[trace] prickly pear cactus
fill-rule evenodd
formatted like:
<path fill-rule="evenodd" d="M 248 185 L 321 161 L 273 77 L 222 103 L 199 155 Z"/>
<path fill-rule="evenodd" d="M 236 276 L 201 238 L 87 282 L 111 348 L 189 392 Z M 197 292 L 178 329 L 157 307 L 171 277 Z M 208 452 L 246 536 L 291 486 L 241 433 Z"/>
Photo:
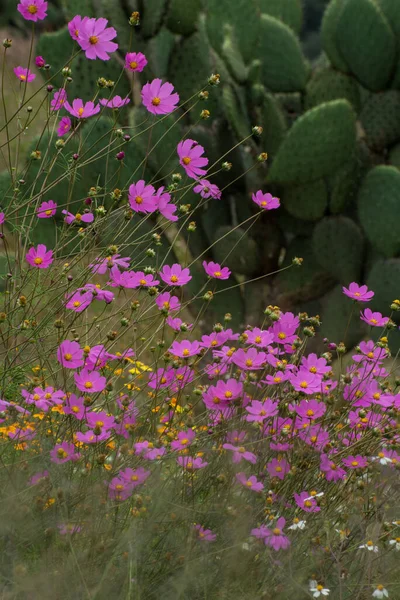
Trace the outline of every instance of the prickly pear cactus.
<path fill-rule="evenodd" d="M 322 218 L 328 206 L 328 190 L 324 179 L 318 179 L 308 184 L 302 185 L 285 186 L 281 194 L 281 200 L 284 207 L 292 216 L 309 221 L 316 221 Z"/>
<path fill-rule="evenodd" d="M 303 9 L 301 0 L 259 0 L 259 5 L 262 13 L 263 13 L 278 19 L 288 26 L 298 35 L 300 34 L 303 20 Z"/>
<path fill-rule="evenodd" d="M 372 94 L 365 103 L 360 116 L 361 124 L 365 132 L 367 144 L 375 151 L 381 151 L 385 148 L 391 145 L 400 138 L 400 92 L 393 90 L 389 90 L 385 92 L 377 94 Z"/>
<path fill-rule="evenodd" d="M 346 99 L 353 107 L 356 113 L 358 113 L 361 105 L 359 87 L 358 83 L 354 77 L 340 72 L 329 67 L 320 71 L 316 71 L 310 80 L 307 85 L 306 91 L 305 108 L 309 109 L 329 101 L 340 99 Z"/>

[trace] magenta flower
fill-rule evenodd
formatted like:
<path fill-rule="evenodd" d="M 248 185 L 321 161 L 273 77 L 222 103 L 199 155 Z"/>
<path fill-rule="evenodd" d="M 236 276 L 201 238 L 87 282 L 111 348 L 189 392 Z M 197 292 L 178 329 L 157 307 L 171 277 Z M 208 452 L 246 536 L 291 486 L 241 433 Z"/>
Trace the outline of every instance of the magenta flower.
<path fill-rule="evenodd" d="M 160 283 L 159 280 L 155 280 L 153 274 L 146 274 L 143 272 L 138 271 L 140 272 L 131 272 L 135 281 L 135 283 L 134 288 L 145 287 L 151 287 L 156 286 Z"/>
<path fill-rule="evenodd" d="M 274 334 L 276 342 L 280 344 L 292 344 L 297 338 L 296 331 L 299 326 L 300 322 L 298 317 L 293 315 L 290 311 L 286 313 L 282 313 L 279 319 L 279 321 L 275 322 L 270 330 Z"/>
<path fill-rule="evenodd" d="M 212 278 L 218 279 L 225 280 L 229 279 L 231 272 L 227 267 L 221 267 L 218 263 L 210 262 L 203 261 L 203 267 L 207 275 Z"/>
<path fill-rule="evenodd" d="M 307 444 L 315 449 L 322 450 L 330 441 L 328 432 L 319 425 L 310 426 L 309 422 L 305 422 L 300 425 L 305 425 L 305 427 L 299 431 L 299 438 L 303 440 Z"/>
<path fill-rule="evenodd" d="M 229 443 L 225 443 L 222 447 L 227 450 L 233 451 L 232 459 L 233 463 L 237 464 L 243 459 L 255 465 L 257 461 L 256 455 L 251 452 L 247 451 L 244 446 L 235 446 Z"/>
<path fill-rule="evenodd" d="M 176 204 L 170 202 L 171 198 L 170 194 L 164 191 L 164 185 L 158 189 L 156 193 L 157 203 L 157 209 L 159 210 L 160 214 L 170 221 L 174 222 L 178 220 L 178 218 L 175 214 L 177 210 Z"/>
<path fill-rule="evenodd" d="M 193 278 L 190 274 L 189 268 L 183 268 L 178 264 L 176 263 L 171 266 L 167 265 L 164 266 L 160 273 L 160 277 L 166 284 L 176 286 L 182 286 L 189 282 Z"/>
<path fill-rule="evenodd" d="M 44 244 L 39 244 L 36 249 L 33 247 L 29 250 L 25 257 L 28 263 L 32 266 L 36 268 L 45 269 L 49 267 L 54 261 L 53 254 L 53 250 L 48 250 Z"/>
<path fill-rule="evenodd" d="M 168 312 L 179 310 L 181 304 L 177 296 L 172 296 L 169 292 L 165 292 L 156 297 L 155 301 L 158 308 L 163 311 Z"/>
<path fill-rule="evenodd" d="M 313 374 L 308 371 L 301 370 L 296 374 L 291 374 L 289 378 L 290 382 L 296 391 L 302 392 L 306 394 L 314 394 L 321 391 L 321 384 L 322 380 L 320 376 Z"/>
<path fill-rule="evenodd" d="M 59 89 L 61 90 L 55 92 L 52 99 L 50 104 L 52 111 L 57 111 L 61 109 L 64 105 L 66 100 L 67 100 L 67 93 L 65 89 Z"/>
<path fill-rule="evenodd" d="M 322 376 L 331 371 L 331 366 L 327 365 L 327 361 L 323 358 L 318 358 L 315 353 L 310 353 L 307 357 L 303 357 L 301 361 L 301 366 L 305 369 L 309 371 L 310 373 L 315 374 Z"/>
<path fill-rule="evenodd" d="M 60 345 L 57 351 L 57 359 L 60 364 L 64 367 L 74 369 L 81 367 L 84 363 L 83 357 L 84 355 L 83 351 L 78 342 L 74 341 L 64 340 Z"/>
<path fill-rule="evenodd" d="M 73 415 L 77 419 L 82 421 L 85 416 L 86 408 L 84 402 L 85 402 L 83 397 L 78 397 L 74 394 L 70 394 L 67 398 L 64 407 L 63 405 L 63 410 L 64 414 L 69 415 Z"/>
<path fill-rule="evenodd" d="M 155 79 L 150 83 L 148 83 L 143 86 L 141 94 L 143 104 L 149 112 L 156 115 L 163 114 L 167 114 L 173 112 L 176 108 L 176 106 L 179 102 L 179 95 L 176 93 L 172 93 L 174 89 L 173 85 L 169 82 L 162 84 L 162 79 Z"/>
<path fill-rule="evenodd" d="M 108 19 L 102 18 L 96 19 L 94 18 L 90 18 L 81 23 L 77 41 L 85 53 L 86 58 L 94 60 L 98 58 L 105 61 L 110 59 L 109 53 L 115 52 L 118 48 L 118 44 L 110 40 L 114 39 L 117 35 L 116 30 L 112 27 L 107 28 Z"/>
<path fill-rule="evenodd" d="M 71 130 L 71 119 L 68 117 L 62 117 L 59 123 L 57 130 L 57 135 L 58 137 L 62 137 Z"/>
<path fill-rule="evenodd" d="M 71 461 L 75 461 L 79 459 L 80 455 L 79 453 L 75 452 L 75 447 L 73 443 L 63 442 L 61 444 L 57 444 L 51 451 L 50 454 L 52 462 L 60 464 L 65 463 Z"/>
<path fill-rule="evenodd" d="M 204 529 L 201 525 L 197 524 L 193 528 L 198 532 L 198 536 L 199 540 L 204 541 L 211 542 L 215 541 L 217 536 L 209 529 Z"/>
<path fill-rule="evenodd" d="M 104 390 L 106 386 L 106 378 L 95 371 L 90 371 L 84 367 L 80 372 L 74 374 L 75 383 L 78 389 L 83 392 L 90 393 L 95 393 L 100 392 Z"/>
<path fill-rule="evenodd" d="M 40 218 L 50 218 L 56 214 L 57 205 L 53 200 L 49 200 L 49 201 L 44 202 L 38 207 L 37 212 L 37 217 Z"/>
<path fill-rule="evenodd" d="M 236 474 L 236 478 L 242 485 L 255 492 L 260 492 L 264 489 L 264 485 L 260 482 L 259 482 L 255 476 L 251 476 L 248 478 L 243 472 L 239 472 L 241 473 Z"/>
<path fill-rule="evenodd" d="M 29 485 L 35 485 L 40 482 L 44 480 L 49 477 L 49 471 L 45 470 L 46 471 L 39 472 L 33 475 L 29 481 Z"/>
<path fill-rule="evenodd" d="M 45 19 L 47 16 L 47 7 L 48 3 L 43 0 L 21 0 L 17 7 L 17 9 L 23 17 L 24 19 L 36 22 L 36 21 Z"/>
<path fill-rule="evenodd" d="M 246 406 L 246 410 L 249 414 L 245 417 L 247 421 L 252 422 L 262 422 L 267 419 L 274 416 L 278 413 L 278 402 L 274 401 L 269 398 L 261 402 L 254 399 L 249 406 Z"/>
<path fill-rule="evenodd" d="M 188 358 L 195 355 L 199 354 L 201 349 L 200 345 L 198 341 L 191 342 L 188 340 L 184 340 L 180 342 L 175 340 L 169 349 L 169 351 L 172 355 L 177 356 L 183 358 Z"/>
<path fill-rule="evenodd" d="M 142 72 L 148 62 L 144 54 L 140 52 L 135 52 L 131 53 L 127 53 L 125 57 L 125 69 L 126 69 L 132 72 Z"/>
<path fill-rule="evenodd" d="M 346 475 L 346 471 L 338 466 L 336 462 L 334 461 L 327 455 L 322 453 L 320 461 L 320 468 L 324 473 L 327 481 L 334 481 L 343 480 Z"/>
<path fill-rule="evenodd" d="M 177 151 L 179 158 L 180 165 L 185 169 L 186 174 L 192 179 L 196 179 L 201 176 L 206 174 L 207 171 L 202 168 L 208 164 L 208 159 L 202 156 L 204 153 L 204 146 L 199 145 L 197 141 L 191 139 L 187 139 L 178 143 Z"/>
<path fill-rule="evenodd" d="M 71 36 L 74 40 L 79 42 L 81 34 L 81 32 L 86 22 L 88 21 L 89 17 L 83 17 L 83 20 L 80 15 L 76 15 L 68 24 L 68 29 Z"/>
<path fill-rule="evenodd" d="M 343 287 L 343 293 L 350 298 L 362 302 L 367 302 L 372 299 L 374 295 L 374 291 L 369 291 L 366 285 L 359 286 L 357 283 L 353 282 L 349 284 L 349 288 Z"/>
<path fill-rule="evenodd" d="M 195 437 L 195 433 L 191 428 L 185 432 L 179 432 L 176 440 L 171 441 L 171 446 L 172 450 L 182 450 L 186 448 L 191 444 Z"/>
<path fill-rule="evenodd" d="M 170 368 L 165 369 L 162 367 L 155 372 L 150 373 L 148 382 L 148 386 L 153 389 L 162 389 L 170 386 L 170 385 L 174 379 L 174 369 Z"/>
<path fill-rule="evenodd" d="M 295 406 L 294 408 L 297 414 L 301 417 L 307 419 L 314 420 L 324 415 L 326 411 L 326 405 L 313 399 L 309 400 L 302 400 L 299 405 Z"/>
<path fill-rule="evenodd" d="M 66 109 L 70 114 L 78 119 L 88 118 L 96 114 L 100 111 L 100 106 L 97 104 L 96 106 L 91 100 L 85 103 L 80 99 L 74 99 L 71 106 L 69 102 L 65 101 L 64 105 Z"/>
<path fill-rule="evenodd" d="M 269 346 L 274 342 L 274 336 L 271 332 L 257 328 L 256 327 L 251 330 L 245 330 L 244 334 L 247 338 L 246 341 L 248 344 L 255 345 L 262 348 Z"/>
<path fill-rule="evenodd" d="M 364 468 L 368 466 L 368 462 L 367 458 L 360 455 L 351 455 L 341 460 L 343 464 L 343 465 L 350 469 L 357 469 Z"/>
<path fill-rule="evenodd" d="M 24 69 L 23 67 L 19 66 L 13 69 L 14 72 L 17 78 L 22 82 L 29 82 L 33 81 L 36 77 L 36 75 L 32 73 L 29 69 Z"/>
<path fill-rule="evenodd" d="M 130 185 L 128 194 L 129 204 L 132 210 L 139 213 L 153 213 L 157 208 L 157 198 L 155 194 L 155 188 L 151 185 L 146 185 L 144 180 L 139 180 L 138 182 Z"/>
<path fill-rule="evenodd" d="M 360 353 L 352 356 L 354 362 L 359 363 L 378 363 L 385 359 L 387 355 L 387 352 L 384 348 L 376 347 L 373 341 L 369 340 L 368 342 L 362 341 L 359 345 L 359 349 Z"/>
<path fill-rule="evenodd" d="M 109 431 L 114 427 L 116 423 L 114 417 L 108 414 L 104 411 L 94 412 L 96 411 L 92 411 L 87 413 L 86 417 L 86 421 L 90 429 L 92 429 L 97 436 L 105 432 Z"/>
<path fill-rule="evenodd" d="M 286 475 L 290 470 L 290 464 L 283 458 L 279 457 L 273 459 L 267 463 L 267 469 L 270 477 L 277 477 L 282 480 L 283 480 Z"/>
<path fill-rule="evenodd" d="M 126 257 L 120 258 L 121 254 L 116 254 L 103 258 L 97 258 L 89 267 L 95 275 L 97 273 L 102 275 L 106 273 L 108 269 L 110 269 L 115 266 L 128 269 L 130 265 L 131 257 Z"/>
<path fill-rule="evenodd" d="M 364 313 L 360 312 L 360 318 L 365 322 L 371 326 L 382 327 L 386 325 L 389 321 L 389 317 L 383 317 L 380 312 L 373 312 L 368 308 L 364 309 Z"/>
<path fill-rule="evenodd" d="M 44 67 L 46 63 L 43 57 L 41 56 L 37 56 L 35 59 L 35 65 L 40 69 Z"/>
<path fill-rule="evenodd" d="M 89 292 L 82 293 L 80 290 L 70 295 L 66 304 L 66 308 L 72 310 L 76 312 L 83 312 L 91 303 L 93 299 L 93 293 Z"/>
<path fill-rule="evenodd" d="M 134 469 L 128 467 L 121 471 L 120 470 L 119 476 L 121 479 L 129 483 L 130 487 L 133 489 L 138 486 L 144 483 L 150 475 L 150 471 L 148 471 L 141 467 Z"/>
<path fill-rule="evenodd" d="M 262 194 L 264 193 L 260 190 L 252 195 L 252 200 L 261 208 L 268 210 L 277 209 L 280 205 L 280 200 L 274 197 L 269 193 Z"/>
<path fill-rule="evenodd" d="M 220 199 L 222 194 L 220 190 L 217 185 L 210 183 L 207 179 L 203 179 L 198 181 L 198 183 L 194 186 L 193 191 L 195 193 L 199 193 L 202 198 L 206 199 L 211 198 Z"/>
<path fill-rule="evenodd" d="M 260 539 L 263 539 L 266 546 L 270 546 L 276 551 L 282 550 L 286 550 L 290 545 L 290 540 L 284 535 L 282 531 L 287 521 L 281 516 L 277 521 L 275 527 L 272 529 L 270 529 L 265 526 L 261 526 L 260 528 L 251 530 L 251 534 Z"/>
<path fill-rule="evenodd" d="M 62 214 L 66 215 L 65 216 L 64 221 L 66 224 L 79 223 L 77 224 L 84 223 L 90 223 L 94 221 L 94 216 L 92 212 L 84 213 L 82 214 L 78 213 L 74 215 L 66 210 L 62 210 Z"/>
<path fill-rule="evenodd" d="M 118 109 L 130 103 L 130 99 L 126 97 L 126 98 L 122 99 L 118 94 L 111 99 L 110 100 L 104 99 L 100 99 L 99 102 L 102 106 L 109 108 L 116 109 Z"/>
<path fill-rule="evenodd" d="M 5 213 L 1 212 L 0 215 L 0 225 L 3 225 L 5 222 Z"/>
<path fill-rule="evenodd" d="M 207 466 L 209 464 L 200 457 L 195 458 L 190 456 L 179 456 L 177 459 L 177 463 L 182 467 L 189 471 L 198 470 Z"/>
<path fill-rule="evenodd" d="M 304 491 L 299 494 L 294 494 L 294 498 L 296 503 L 300 508 L 306 512 L 318 512 L 321 510 L 317 503 L 317 499 L 306 491 Z"/>
<path fill-rule="evenodd" d="M 245 370 L 254 370 L 264 368 L 267 356 L 264 352 L 259 352 L 254 348 L 250 348 L 246 351 L 240 348 L 234 354 L 232 360 L 237 366 Z"/>

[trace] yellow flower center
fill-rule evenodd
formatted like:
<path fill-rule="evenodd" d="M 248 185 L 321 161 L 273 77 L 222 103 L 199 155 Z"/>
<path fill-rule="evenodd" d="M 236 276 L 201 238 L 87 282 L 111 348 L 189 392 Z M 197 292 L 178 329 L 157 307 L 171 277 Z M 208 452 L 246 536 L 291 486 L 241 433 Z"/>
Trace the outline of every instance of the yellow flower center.
<path fill-rule="evenodd" d="M 230 398 L 231 398 L 233 394 L 232 393 L 232 392 L 228 390 L 228 391 L 225 392 L 225 398 L 229 399 Z"/>
<path fill-rule="evenodd" d="M 218 404 L 220 403 L 220 399 L 216 397 L 213 398 L 213 402 L 214 404 Z"/>
<path fill-rule="evenodd" d="M 66 361 L 70 361 L 72 358 L 72 354 L 68 353 L 67 352 L 64 356 L 64 358 Z"/>
<path fill-rule="evenodd" d="M 40 257 L 36 257 L 34 260 L 34 264 L 39 265 L 43 263 L 43 259 Z"/>
<path fill-rule="evenodd" d="M 247 487 L 251 488 L 252 486 L 253 485 L 251 481 L 247 481 L 246 484 Z"/>
<path fill-rule="evenodd" d="M 28 12 L 33 15 L 37 13 L 38 12 L 38 8 L 34 4 L 30 4 L 28 7 Z"/>
<path fill-rule="evenodd" d="M 281 332 L 278 334 L 278 338 L 282 340 L 286 339 L 287 336 L 286 335 L 284 332 Z"/>
<path fill-rule="evenodd" d="M 79 213 L 78 212 L 75 216 L 75 218 L 78 222 L 81 221 L 82 217 L 83 216 Z"/>
<path fill-rule="evenodd" d="M 215 271 L 214 274 L 215 277 L 221 277 L 221 272 L 219 271 Z"/>
<path fill-rule="evenodd" d="M 52 211 L 51 209 L 47 209 L 45 212 L 45 213 L 47 216 L 51 216 L 52 212 Z"/>
<path fill-rule="evenodd" d="M 367 355 L 368 358 L 374 358 L 374 354 L 373 352 L 369 352 Z"/>
<path fill-rule="evenodd" d="M 262 340 L 260 336 L 257 336 L 255 339 L 255 343 L 261 343 Z"/>
<path fill-rule="evenodd" d="M 183 157 L 182 161 L 184 165 L 188 166 L 191 162 L 191 158 L 189 157 Z"/>
<path fill-rule="evenodd" d="M 146 285 L 146 283 L 147 283 L 145 279 L 142 279 L 139 281 L 140 285 Z"/>
<path fill-rule="evenodd" d="M 190 353 L 188 349 L 184 349 L 182 353 L 184 357 L 185 356 L 188 356 Z"/>
<path fill-rule="evenodd" d="M 131 481 L 138 481 L 139 477 L 136 475 L 132 475 L 131 477 Z"/>
<path fill-rule="evenodd" d="M 75 301 L 73 304 L 74 307 L 77 308 L 81 306 L 81 302 L 79 301 Z"/>
<path fill-rule="evenodd" d="M 247 367 L 251 367 L 253 365 L 253 361 L 251 359 L 247 359 L 245 363 Z"/>
<path fill-rule="evenodd" d="M 310 368 L 309 371 L 314 374 L 317 372 L 317 368 L 314 366 Z"/>
<path fill-rule="evenodd" d="M 104 426 L 104 422 L 100 421 L 96 421 L 95 425 L 96 427 L 100 427 L 100 428 Z"/>
<path fill-rule="evenodd" d="M 35 401 L 41 400 L 40 399 L 40 395 L 38 394 L 34 394 L 33 398 L 34 400 Z"/>
<path fill-rule="evenodd" d="M 152 100 L 152 105 L 155 106 L 159 106 L 161 102 L 161 99 L 158 97 L 154 97 Z"/>
<path fill-rule="evenodd" d="M 304 389 L 305 389 L 309 386 L 308 385 L 307 381 L 303 381 L 300 383 L 300 387 Z"/>
<path fill-rule="evenodd" d="M 275 377 L 273 378 L 275 379 L 273 379 L 275 383 L 280 383 L 281 381 L 281 377 L 277 377 L 279 376 Z"/>
<path fill-rule="evenodd" d="M 183 445 L 185 445 L 189 442 L 188 438 L 184 438 L 179 442 Z"/>
<path fill-rule="evenodd" d="M 171 282 L 174 283 L 178 282 L 178 277 L 176 275 L 172 275 L 170 279 Z"/>
<path fill-rule="evenodd" d="M 87 389 L 91 389 L 93 387 L 93 383 L 91 381 L 87 381 L 86 383 L 85 381 L 84 387 Z"/>
<path fill-rule="evenodd" d="M 89 42 L 91 45 L 95 45 L 99 42 L 99 38 L 96 36 L 90 36 L 89 38 Z"/>
<path fill-rule="evenodd" d="M 306 500 L 304 503 L 305 506 L 309 508 L 313 506 L 313 502 L 312 504 L 311 500 Z"/>
<path fill-rule="evenodd" d="M 376 325 L 378 321 L 374 318 L 371 318 L 370 320 L 370 324 L 371 323 Z"/>
<path fill-rule="evenodd" d="M 78 115 L 81 116 L 82 116 L 82 115 L 84 111 L 83 107 L 80 107 L 78 110 Z"/>
<path fill-rule="evenodd" d="M 135 202 L 140 205 L 141 204 L 143 203 L 143 198 L 140 196 L 136 196 L 135 198 Z"/>
<path fill-rule="evenodd" d="M 358 461 L 353 461 L 352 460 L 351 465 L 355 467 L 358 466 Z"/>
<path fill-rule="evenodd" d="M 355 292 L 354 295 L 358 297 L 361 295 L 360 292 Z"/>
<path fill-rule="evenodd" d="M 78 413 L 80 409 L 79 408 L 79 407 L 75 405 L 76 406 L 72 406 L 71 410 L 73 411 L 71 412 Z"/>
<path fill-rule="evenodd" d="M 274 528 L 272 532 L 274 536 L 275 535 L 276 536 L 281 535 L 281 530 L 278 528 Z"/>
<path fill-rule="evenodd" d="M 278 466 L 275 468 L 276 472 L 282 472 L 282 467 Z"/>
<path fill-rule="evenodd" d="M 308 409 L 306 414 L 310 417 L 314 415 L 314 411 L 310 409 Z"/>
<path fill-rule="evenodd" d="M 322 591 L 323 589 L 323 587 L 320 583 L 318 586 L 317 584 L 317 589 L 318 591 Z"/>
<path fill-rule="evenodd" d="M 66 458 L 68 455 L 66 451 L 64 449 L 60 448 L 57 450 L 57 454 L 59 458 Z"/>
<path fill-rule="evenodd" d="M 135 61 L 131 61 L 129 65 L 131 69 L 136 69 L 138 65 L 139 64 Z"/>

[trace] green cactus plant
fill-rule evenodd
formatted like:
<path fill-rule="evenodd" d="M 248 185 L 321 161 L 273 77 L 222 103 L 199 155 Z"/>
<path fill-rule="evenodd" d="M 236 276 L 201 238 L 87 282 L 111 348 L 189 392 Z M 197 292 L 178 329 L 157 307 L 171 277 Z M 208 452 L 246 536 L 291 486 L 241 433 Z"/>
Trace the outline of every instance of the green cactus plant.
<path fill-rule="evenodd" d="M 298 119 L 288 133 L 279 149 L 271 168 L 268 178 L 270 182 L 287 184 L 306 183 L 320 178 L 330 174 L 347 161 L 348 157 L 353 154 L 356 138 L 355 115 L 349 103 L 344 100 L 336 100 L 319 106 L 306 112 L 303 116 Z"/>
<path fill-rule="evenodd" d="M 228 267 L 235 273 L 243 275 L 252 275 L 258 272 L 261 266 L 260 251 L 254 239 L 243 229 L 239 227 L 235 229 L 228 225 L 219 228 L 215 230 L 214 237 L 215 244 L 212 250 L 215 261 Z"/>
<path fill-rule="evenodd" d="M 307 81 L 308 73 L 307 65 L 302 53 L 299 40 L 290 28 L 280 21 L 267 15 L 262 15 L 260 21 L 260 42 L 258 47 L 259 57 L 262 62 L 262 83 L 270 90 L 274 92 L 294 92 L 304 90 Z"/>
<path fill-rule="evenodd" d="M 198 18 L 201 8 L 201 0 L 192 0 L 191 2 L 187 2 L 187 0 L 170 0 L 166 21 L 166 26 L 174 33 L 184 35 L 189 35 L 196 30 Z"/>
<path fill-rule="evenodd" d="M 324 50 L 333 66 L 340 71 L 346 73 L 350 71 L 345 61 L 338 48 L 336 41 L 336 34 L 341 15 L 348 0 L 332 0 L 328 5 L 324 14 L 321 26 L 321 36 Z"/>
<path fill-rule="evenodd" d="M 316 221 L 322 218 L 328 206 L 328 192 L 326 184 L 323 179 L 319 179 L 304 185 L 285 186 L 281 195 L 282 204 L 291 215 L 297 218 L 312 221 Z"/>
<path fill-rule="evenodd" d="M 356 113 L 358 113 L 361 105 L 360 98 L 359 86 L 356 80 L 350 76 L 329 67 L 316 72 L 307 85 L 306 92 L 305 107 L 307 110 L 326 102 L 339 99 L 346 99 L 353 107 Z"/>
<path fill-rule="evenodd" d="M 398 216 L 400 208 L 400 171 L 394 167 L 382 165 L 374 168 L 366 176 L 361 186 L 358 197 L 358 212 L 361 224 L 371 244 L 386 257 L 396 256 L 400 251 L 400 224 Z"/>
<path fill-rule="evenodd" d="M 272 94 L 263 93 L 262 94 L 262 101 L 258 113 L 258 123 L 262 126 L 263 130 L 261 137 L 261 147 L 267 152 L 269 156 L 274 157 L 278 151 L 280 146 L 284 139 L 287 129 L 287 125 L 285 117 L 278 102 Z"/>
<path fill-rule="evenodd" d="M 303 20 L 303 9 L 301 0 L 259 0 L 259 5 L 262 13 L 263 13 L 278 19 L 288 26 L 298 35 L 300 34 Z"/>
<path fill-rule="evenodd" d="M 382 93 L 370 95 L 364 106 L 360 116 L 361 124 L 365 132 L 367 144 L 375 151 L 381 151 L 395 142 L 400 136 L 400 92 L 393 90 L 389 90 Z"/>
<path fill-rule="evenodd" d="M 362 264 L 364 245 L 363 235 L 355 222 L 349 218 L 341 216 L 332 216 L 326 217 L 317 223 L 313 232 L 312 241 L 315 258 L 322 267 L 339 281 L 344 284 L 348 284 L 352 281 L 357 281 L 360 276 Z"/>

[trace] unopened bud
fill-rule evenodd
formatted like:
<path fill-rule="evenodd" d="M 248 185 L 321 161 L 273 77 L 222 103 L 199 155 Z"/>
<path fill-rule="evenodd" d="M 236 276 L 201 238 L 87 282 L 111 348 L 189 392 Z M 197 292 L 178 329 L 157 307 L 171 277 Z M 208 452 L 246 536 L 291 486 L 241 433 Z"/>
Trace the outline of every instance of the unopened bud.
<path fill-rule="evenodd" d="M 209 118 L 210 118 L 210 111 L 205 109 L 201 111 L 200 115 L 201 119 L 205 120 Z"/>
<path fill-rule="evenodd" d="M 60 139 L 55 142 L 55 147 L 58 149 L 60 149 L 64 147 L 65 145 L 65 141 L 61 139 Z"/>
<path fill-rule="evenodd" d="M 210 85 L 214 86 L 219 85 L 220 81 L 220 75 L 218 74 L 212 74 L 209 79 L 208 82 Z"/>
<path fill-rule="evenodd" d="M 303 262 L 303 258 L 299 257 L 294 257 L 292 260 L 292 265 L 297 266 L 301 266 Z"/>
<path fill-rule="evenodd" d="M 6 48 L 10 48 L 12 45 L 12 39 L 6 38 L 3 41 L 3 47 Z"/>
<path fill-rule="evenodd" d="M 211 301 L 212 300 L 214 295 L 212 291 L 207 291 L 203 296 L 203 300 L 207 301 Z"/>
<path fill-rule="evenodd" d="M 132 26 L 138 26 L 140 23 L 140 13 L 137 11 L 133 11 L 129 19 L 129 24 Z"/>
<path fill-rule="evenodd" d="M 196 231 L 196 223 L 197 222 L 194 221 L 190 222 L 187 229 L 189 232 L 193 232 Z"/>
<path fill-rule="evenodd" d="M 32 152 L 31 151 L 30 158 L 33 160 L 41 160 L 41 151 L 37 150 L 36 150 Z"/>
<path fill-rule="evenodd" d="M 226 171 L 230 171 L 232 168 L 232 163 L 226 161 L 222 163 L 221 168 Z"/>
<path fill-rule="evenodd" d="M 258 155 L 257 160 L 259 162 L 266 162 L 268 158 L 268 154 L 265 152 L 263 152 Z"/>
<path fill-rule="evenodd" d="M 62 70 L 62 74 L 64 77 L 68 77 L 71 76 L 72 71 L 71 70 L 69 67 L 64 67 Z"/>
<path fill-rule="evenodd" d="M 345 354 L 347 350 L 346 347 L 343 342 L 341 342 L 337 345 L 336 350 L 339 354 Z"/>
<path fill-rule="evenodd" d="M 209 92 L 207 91 L 201 91 L 198 96 L 199 99 L 202 100 L 208 100 L 209 96 Z"/>
<path fill-rule="evenodd" d="M 252 131 L 253 135 L 258 136 L 258 137 L 262 135 L 263 131 L 263 128 L 260 126 L 254 126 L 252 129 Z"/>

